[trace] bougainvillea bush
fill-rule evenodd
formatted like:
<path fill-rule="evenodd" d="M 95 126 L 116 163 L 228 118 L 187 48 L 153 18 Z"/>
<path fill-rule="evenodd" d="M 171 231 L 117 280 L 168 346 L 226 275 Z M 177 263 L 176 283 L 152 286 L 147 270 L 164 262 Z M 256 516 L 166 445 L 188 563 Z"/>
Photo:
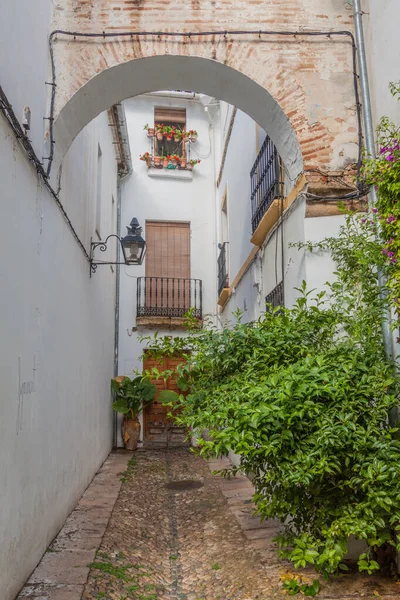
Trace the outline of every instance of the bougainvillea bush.
<path fill-rule="evenodd" d="M 198 438 L 198 451 L 204 456 L 227 455 L 230 450 L 242 456 L 241 469 L 252 474 L 256 490 L 255 501 L 258 512 L 263 518 L 279 518 L 286 527 L 279 539 L 281 552 L 299 568 L 311 564 L 326 576 L 349 567 L 343 562 L 350 536 L 366 541 L 368 549 L 359 556 L 358 566 L 361 571 L 374 572 L 400 545 L 396 532 L 400 526 L 400 443 L 397 429 L 388 424 L 388 413 L 397 403 L 399 387 L 383 351 L 380 323 L 386 300 L 379 296 L 377 270 L 386 264 L 380 243 L 375 241 L 373 215 L 357 216 L 349 214 L 337 238 L 327 239 L 311 251 L 330 251 L 337 265 L 336 281 L 329 288 L 328 294 L 307 291 L 304 284 L 299 291 L 299 299 L 293 308 L 270 309 L 256 322 L 243 324 L 239 313 L 235 322 L 220 331 L 211 325 L 200 331 L 196 328 L 185 338 L 153 338 L 148 341 L 149 350 L 154 356 L 178 353 L 185 356 L 187 362 L 179 367 L 178 385 L 187 395 L 164 391 L 163 400 L 179 408 L 178 422 L 194 430 Z M 169 373 L 153 372 L 150 377 L 168 377 Z"/>
<path fill-rule="evenodd" d="M 380 122 L 378 129 L 378 159 L 366 158 L 364 165 L 364 175 L 366 183 L 376 187 L 378 194 L 378 199 L 374 211 L 376 220 L 379 224 L 382 238 L 382 253 L 386 260 L 388 276 L 388 284 L 391 296 L 395 304 L 400 305 L 400 127 L 391 122 L 388 118 L 384 117 Z M 400 101 L 400 83 L 390 85 L 392 94 Z"/>

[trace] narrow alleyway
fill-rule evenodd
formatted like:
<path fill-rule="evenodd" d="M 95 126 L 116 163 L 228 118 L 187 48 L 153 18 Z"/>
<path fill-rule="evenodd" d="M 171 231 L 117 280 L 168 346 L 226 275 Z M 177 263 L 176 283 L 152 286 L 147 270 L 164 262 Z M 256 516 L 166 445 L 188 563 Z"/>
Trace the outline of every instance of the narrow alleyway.
<path fill-rule="evenodd" d="M 264 600 L 284 597 L 280 587 L 280 575 L 291 567 L 278 559 L 272 539 L 280 526 L 273 522 L 261 523 L 252 514 L 251 498 L 254 488 L 247 478 L 221 479 L 212 475 L 210 471 L 227 465 L 225 460 L 208 463 L 183 448 L 168 451 L 139 451 L 132 455 L 113 454 L 96 477 L 20 595 L 21 600 L 192 600 Z M 324 587 L 319 597 L 335 599 L 354 598 L 393 600 L 398 597 L 399 585 L 388 580 L 348 575 Z M 120 479 L 122 485 L 109 521 L 107 517 L 118 493 Z"/>

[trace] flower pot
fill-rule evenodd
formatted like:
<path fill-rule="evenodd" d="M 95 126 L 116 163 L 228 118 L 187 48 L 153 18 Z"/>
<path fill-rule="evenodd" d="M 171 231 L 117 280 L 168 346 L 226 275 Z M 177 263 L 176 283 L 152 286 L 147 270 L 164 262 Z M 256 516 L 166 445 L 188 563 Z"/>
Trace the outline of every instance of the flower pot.
<path fill-rule="evenodd" d="M 193 169 L 193 165 L 191 163 L 187 163 L 187 168 L 186 166 L 187 170 L 188 170 L 192 171 Z"/>
<path fill-rule="evenodd" d="M 186 159 L 181 159 L 183 160 L 180 160 L 179 164 L 179 168 L 182 169 L 186 169 L 187 165 L 187 163 Z"/>
<path fill-rule="evenodd" d="M 146 164 L 149 169 L 151 166 L 151 158 L 147 159 L 146 160 Z"/>
<path fill-rule="evenodd" d="M 192 143 L 195 143 L 197 140 L 198 136 L 196 135 L 190 135 L 190 137 L 189 138 Z"/>
<path fill-rule="evenodd" d="M 179 142 L 181 138 L 179 137 L 181 136 L 175 136 L 174 139 L 175 142 Z"/>
<path fill-rule="evenodd" d="M 162 165 L 164 168 L 168 167 L 168 163 L 169 163 L 168 159 L 163 159 L 162 164 Z"/>
<path fill-rule="evenodd" d="M 161 163 L 161 158 L 156 156 L 154 158 L 154 163 L 157 168 Z"/>
<path fill-rule="evenodd" d="M 134 418 L 136 419 L 124 418 L 122 422 L 122 437 L 124 442 L 124 446 L 126 450 L 136 450 L 139 440 L 141 427 L 138 418 Z"/>
<path fill-rule="evenodd" d="M 148 127 L 147 132 L 148 137 L 154 137 L 155 133 L 155 129 L 153 128 L 149 128 Z"/>
<path fill-rule="evenodd" d="M 161 132 L 157 132 L 156 134 L 157 140 L 161 141 L 163 138 L 163 133 Z"/>

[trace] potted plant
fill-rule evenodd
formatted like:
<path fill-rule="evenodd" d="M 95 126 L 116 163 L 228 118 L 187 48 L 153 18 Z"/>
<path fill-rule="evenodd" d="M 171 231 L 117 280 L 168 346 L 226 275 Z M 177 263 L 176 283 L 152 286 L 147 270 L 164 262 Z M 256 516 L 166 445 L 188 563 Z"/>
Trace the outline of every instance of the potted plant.
<path fill-rule="evenodd" d="M 188 135 L 189 140 L 193 143 L 197 142 L 198 134 L 196 130 L 189 130 L 187 135 Z"/>
<path fill-rule="evenodd" d="M 147 165 L 148 168 L 150 168 L 152 160 L 152 157 L 149 152 L 147 152 L 140 156 L 140 160 L 145 161 Z"/>
<path fill-rule="evenodd" d="M 165 168 L 168 167 L 169 161 L 169 160 L 168 156 L 162 156 L 161 158 L 162 162 L 162 166 Z"/>
<path fill-rule="evenodd" d="M 179 158 L 179 168 L 182 169 L 186 169 L 187 164 L 187 160 L 186 157 L 183 156 Z"/>
<path fill-rule="evenodd" d="M 173 128 L 174 141 L 176 142 L 180 142 L 182 138 L 182 131 L 179 129 Z"/>
<path fill-rule="evenodd" d="M 197 159 L 192 159 L 187 162 L 187 169 L 192 171 L 195 165 L 200 163 L 201 161 Z"/>
<path fill-rule="evenodd" d="M 120 376 L 111 380 L 111 387 L 115 394 L 115 400 L 112 405 L 113 410 L 123 415 L 122 428 L 122 433 L 125 449 L 130 450 L 136 450 L 140 435 L 141 426 L 137 416 L 143 408 L 153 400 L 157 389 L 155 385 L 151 383 L 149 379 L 145 377 L 139 376 L 133 379 L 124 376 Z"/>
<path fill-rule="evenodd" d="M 164 125 L 162 124 L 156 124 L 155 128 L 155 132 L 157 139 L 157 140 L 161 141 L 163 139 L 164 131 Z"/>
<path fill-rule="evenodd" d="M 168 141 L 171 141 L 173 137 L 173 128 L 169 126 L 164 126 L 163 130 L 163 134 L 165 138 L 166 137 Z"/>
<path fill-rule="evenodd" d="M 161 157 L 159 156 L 154 156 L 154 164 L 155 168 L 162 168 L 161 159 Z"/>
<path fill-rule="evenodd" d="M 155 133 L 155 129 L 154 128 L 150 128 L 148 124 L 147 123 L 144 127 L 144 131 L 145 129 L 147 132 L 148 137 L 154 137 Z"/>

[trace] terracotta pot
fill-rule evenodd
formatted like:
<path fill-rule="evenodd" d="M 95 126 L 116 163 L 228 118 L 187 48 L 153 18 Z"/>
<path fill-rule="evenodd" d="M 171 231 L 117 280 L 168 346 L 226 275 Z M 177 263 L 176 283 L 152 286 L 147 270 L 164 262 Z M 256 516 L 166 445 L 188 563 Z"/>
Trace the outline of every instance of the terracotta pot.
<path fill-rule="evenodd" d="M 179 142 L 181 138 L 179 137 L 181 136 L 175 136 L 174 139 L 175 142 Z"/>
<path fill-rule="evenodd" d="M 154 137 L 155 133 L 155 129 L 153 128 L 149 128 L 148 127 L 147 132 L 148 137 Z"/>
<path fill-rule="evenodd" d="M 148 168 L 152 167 L 151 166 L 151 162 L 152 162 L 151 158 L 147 159 L 146 158 L 146 163 Z"/>
<path fill-rule="evenodd" d="M 157 156 L 154 157 L 154 162 L 155 166 L 159 167 L 157 166 L 159 166 L 161 162 L 161 158 Z"/>
<path fill-rule="evenodd" d="M 162 165 L 164 166 L 162 167 L 167 167 L 169 162 L 168 159 L 163 159 Z"/>
<path fill-rule="evenodd" d="M 161 141 L 163 138 L 163 133 L 161 132 L 157 132 L 156 134 L 157 140 Z"/>
<path fill-rule="evenodd" d="M 182 169 L 186 169 L 187 165 L 187 163 L 186 159 L 181 159 L 183 160 L 180 160 L 179 164 L 179 168 Z"/>
<path fill-rule="evenodd" d="M 193 165 L 191 163 L 187 163 L 187 167 L 186 168 L 191 171 L 193 170 Z"/>
<path fill-rule="evenodd" d="M 139 441 L 141 426 L 137 417 L 134 419 L 128 419 L 124 418 L 122 422 L 122 435 L 124 443 L 125 450 L 136 450 Z"/>

